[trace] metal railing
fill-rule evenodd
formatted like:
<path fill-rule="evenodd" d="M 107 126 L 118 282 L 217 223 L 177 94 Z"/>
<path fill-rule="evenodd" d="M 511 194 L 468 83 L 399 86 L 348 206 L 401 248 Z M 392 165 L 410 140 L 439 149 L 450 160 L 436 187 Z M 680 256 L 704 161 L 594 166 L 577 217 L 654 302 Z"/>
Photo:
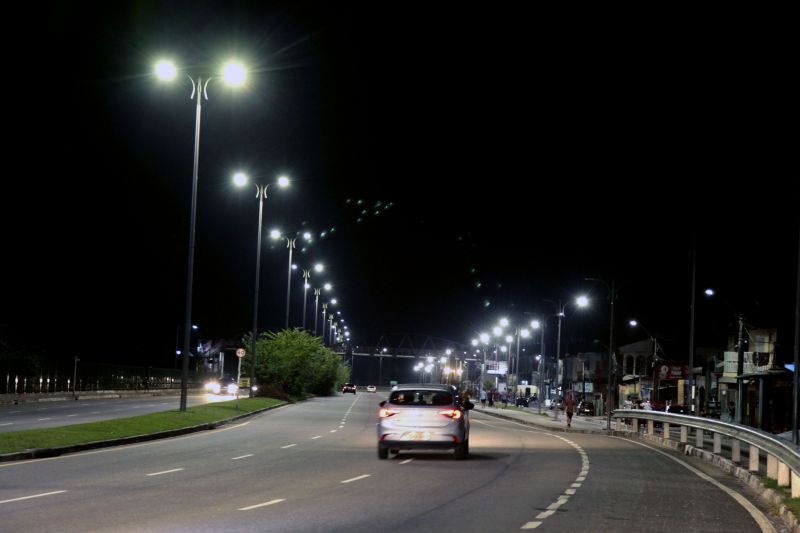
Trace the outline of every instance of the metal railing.
<path fill-rule="evenodd" d="M 763 451 L 767 458 L 767 476 L 778 481 L 779 486 L 791 487 L 792 498 L 800 498 L 800 448 L 769 433 L 751 427 L 725 422 L 710 418 L 648 410 L 630 409 L 616 409 L 612 415 L 617 421 L 617 429 L 622 430 L 622 419 L 631 419 L 632 431 L 638 433 L 639 420 L 647 420 L 647 433 L 651 436 L 655 436 L 654 423 L 659 421 L 662 425 L 662 436 L 670 439 L 670 426 L 678 426 L 681 430 L 681 442 L 688 442 L 688 427 L 696 430 L 695 447 L 702 450 L 704 446 L 704 432 L 712 433 L 714 454 L 721 454 L 721 436 L 731 438 L 731 453 L 733 462 L 739 462 L 741 441 L 750 445 L 749 464 L 749 471 L 759 471 L 758 452 Z"/>

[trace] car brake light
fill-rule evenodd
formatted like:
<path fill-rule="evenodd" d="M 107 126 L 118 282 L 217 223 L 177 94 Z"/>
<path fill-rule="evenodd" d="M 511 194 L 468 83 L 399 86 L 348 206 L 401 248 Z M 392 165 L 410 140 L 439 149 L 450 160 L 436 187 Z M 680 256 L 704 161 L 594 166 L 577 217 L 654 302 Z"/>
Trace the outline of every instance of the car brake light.
<path fill-rule="evenodd" d="M 445 416 L 454 420 L 459 420 L 462 416 L 462 411 L 459 409 L 449 409 L 447 410 L 441 410 L 438 414 Z"/>
<path fill-rule="evenodd" d="M 395 409 L 391 409 L 381 408 L 379 412 L 379 417 L 382 418 L 387 418 L 399 413 L 400 411 Z"/>

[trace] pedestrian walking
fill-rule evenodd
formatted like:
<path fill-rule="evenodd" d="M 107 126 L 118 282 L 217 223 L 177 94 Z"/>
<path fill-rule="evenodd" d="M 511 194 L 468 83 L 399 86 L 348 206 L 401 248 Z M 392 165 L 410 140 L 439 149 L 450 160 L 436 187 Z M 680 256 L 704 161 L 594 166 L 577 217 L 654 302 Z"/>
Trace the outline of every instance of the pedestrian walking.
<path fill-rule="evenodd" d="M 480 401 L 482 408 L 485 408 L 486 406 L 486 394 L 485 390 L 481 389 L 480 394 Z"/>
<path fill-rule="evenodd" d="M 571 393 L 568 393 L 565 400 L 565 411 L 567 418 L 567 427 L 570 428 L 574 410 L 574 401 L 572 397 Z"/>
<path fill-rule="evenodd" d="M 507 406 L 508 402 L 508 396 L 506 392 L 505 391 L 501 393 L 501 397 L 500 397 L 504 410 Z"/>

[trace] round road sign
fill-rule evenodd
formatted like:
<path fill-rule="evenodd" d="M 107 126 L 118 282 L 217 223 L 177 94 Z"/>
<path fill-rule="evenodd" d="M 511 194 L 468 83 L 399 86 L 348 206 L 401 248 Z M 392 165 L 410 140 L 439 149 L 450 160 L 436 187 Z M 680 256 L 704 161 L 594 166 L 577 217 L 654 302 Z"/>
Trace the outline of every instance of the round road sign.
<path fill-rule="evenodd" d="M 245 356 L 245 350 L 242 348 L 240 348 L 236 350 L 236 353 L 237 357 L 241 358 Z"/>

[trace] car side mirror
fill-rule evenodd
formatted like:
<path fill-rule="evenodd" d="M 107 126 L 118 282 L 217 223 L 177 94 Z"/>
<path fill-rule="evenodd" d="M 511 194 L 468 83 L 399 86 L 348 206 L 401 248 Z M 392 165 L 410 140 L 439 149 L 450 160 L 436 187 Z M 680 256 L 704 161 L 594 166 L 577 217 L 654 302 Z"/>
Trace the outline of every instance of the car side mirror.
<path fill-rule="evenodd" d="M 379 405 L 380 407 L 384 407 L 386 403 L 386 400 L 382 400 L 384 401 L 381 401 Z"/>
<path fill-rule="evenodd" d="M 470 401 L 467 401 L 464 403 L 464 407 L 466 410 L 470 410 L 474 408 L 474 404 Z"/>

